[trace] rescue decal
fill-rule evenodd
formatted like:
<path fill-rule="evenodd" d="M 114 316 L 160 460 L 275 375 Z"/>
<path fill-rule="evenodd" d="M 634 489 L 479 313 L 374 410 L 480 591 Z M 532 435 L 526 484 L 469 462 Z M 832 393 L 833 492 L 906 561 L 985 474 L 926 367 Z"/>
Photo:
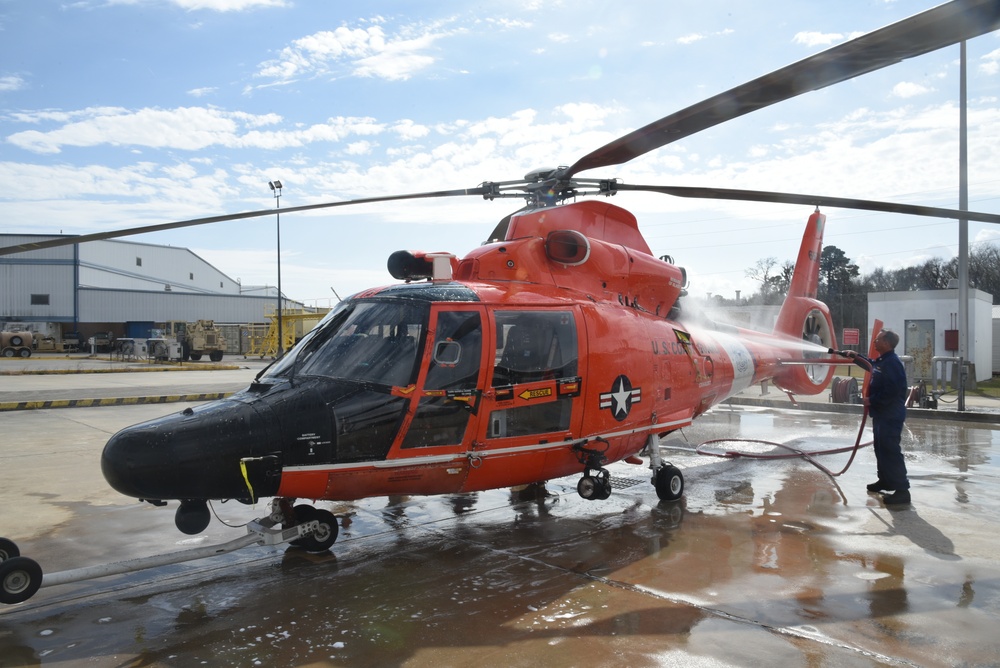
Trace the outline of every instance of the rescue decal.
<path fill-rule="evenodd" d="M 550 387 L 527 390 L 525 390 L 518 395 L 519 398 L 526 400 L 550 397 L 553 393 L 553 389 Z"/>
<path fill-rule="evenodd" d="M 600 409 L 610 408 L 615 419 L 619 421 L 625 420 L 631 411 L 632 405 L 641 401 L 641 388 L 634 388 L 626 375 L 619 375 L 613 383 L 611 391 L 600 395 Z"/>

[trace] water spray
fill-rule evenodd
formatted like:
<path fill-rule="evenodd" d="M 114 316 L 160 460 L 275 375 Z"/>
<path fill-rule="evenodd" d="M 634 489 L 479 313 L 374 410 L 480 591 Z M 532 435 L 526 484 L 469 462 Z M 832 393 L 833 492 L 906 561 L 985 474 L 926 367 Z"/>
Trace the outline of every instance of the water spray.
<path fill-rule="evenodd" d="M 704 442 L 696 448 L 696 453 L 726 458 L 779 459 L 796 457 L 804 459 L 832 478 L 838 477 L 846 472 L 852 464 L 859 449 L 874 444 L 870 441 L 865 443 L 861 443 L 869 412 L 868 404 L 865 403 L 855 443 L 852 447 L 839 448 L 822 451 L 807 452 L 781 443 L 756 439 L 716 439 Z M 720 452 L 712 452 L 702 449 L 706 446 L 726 442 L 739 442 L 741 441 L 762 444 L 783 449 L 787 453 L 750 454 L 728 449 Z M 841 453 L 851 451 L 850 459 L 841 470 L 836 472 L 832 471 L 818 462 L 813 456 Z M 826 353 L 851 359 L 860 365 L 868 374 L 864 383 L 862 392 L 866 397 L 870 378 L 871 366 L 866 358 L 852 351 L 838 350 L 827 348 Z M 877 337 L 882 328 L 882 321 L 876 319 L 872 332 L 872 342 Z M 868 355 L 874 355 L 876 351 L 873 344 Z M 846 496 L 843 501 L 846 505 Z"/>

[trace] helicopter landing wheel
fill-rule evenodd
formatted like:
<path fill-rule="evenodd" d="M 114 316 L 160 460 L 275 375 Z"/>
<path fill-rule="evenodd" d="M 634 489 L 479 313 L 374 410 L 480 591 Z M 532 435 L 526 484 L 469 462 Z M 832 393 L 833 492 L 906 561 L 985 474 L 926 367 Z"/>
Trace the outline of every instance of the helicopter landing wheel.
<path fill-rule="evenodd" d="M 300 504 L 293 507 L 297 525 L 315 520 L 319 523 L 319 528 L 313 533 L 291 541 L 290 544 L 313 553 L 326 551 L 334 544 L 339 535 L 339 526 L 335 515 L 324 509 L 318 509 L 310 505 Z"/>
<path fill-rule="evenodd" d="M 4 560 L 0 565 L 0 603 L 7 604 L 15 604 L 24 602 L 33 596 L 41 586 L 43 575 L 42 570 L 38 563 L 27 557 L 16 556 Z"/>
<path fill-rule="evenodd" d="M 596 476 L 591 476 L 587 471 L 579 481 L 577 487 L 578 494 L 583 498 L 587 500 L 604 500 L 610 497 L 612 488 L 610 479 L 610 475 L 607 470 L 601 469 Z"/>
<path fill-rule="evenodd" d="M 655 474 L 654 483 L 658 498 L 663 501 L 673 501 L 678 499 L 682 496 L 684 488 L 683 476 L 680 470 L 676 467 L 670 464 L 666 464 L 657 469 Z"/>
<path fill-rule="evenodd" d="M 0 563 L 7 561 L 9 559 L 20 556 L 20 552 L 16 544 L 12 541 L 8 539 L 0 537 Z"/>

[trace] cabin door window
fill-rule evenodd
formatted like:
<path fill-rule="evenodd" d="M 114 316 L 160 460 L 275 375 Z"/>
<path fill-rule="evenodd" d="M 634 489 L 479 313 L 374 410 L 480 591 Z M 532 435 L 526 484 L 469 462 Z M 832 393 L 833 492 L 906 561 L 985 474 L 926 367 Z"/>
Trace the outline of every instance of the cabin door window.
<path fill-rule="evenodd" d="M 572 311 L 547 311 L 499 311 L 495 313 L 494 363 L 491 383 L 496 406 L 490 415 L 486 438 L 502 438 L 569 430 L 572 408 L 572 398 L 579 395 L 578 350 L 576 322 Z"/>

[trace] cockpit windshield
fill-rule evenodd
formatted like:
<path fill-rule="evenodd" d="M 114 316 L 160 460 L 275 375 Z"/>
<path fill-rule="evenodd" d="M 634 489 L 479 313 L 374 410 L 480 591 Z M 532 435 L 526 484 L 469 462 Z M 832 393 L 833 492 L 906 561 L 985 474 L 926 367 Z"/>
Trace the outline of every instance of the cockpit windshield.
<path fill-rule="evenodd" d="M 428 303 L 403 300 L 343 302 L 303 339 L 290 355 L 283 359 L 270 370 L 267 376 L 321 376 L 389 386 L 405 386 L 415 382 L 418 354 L 427 324 L 429 308 Z"/>

